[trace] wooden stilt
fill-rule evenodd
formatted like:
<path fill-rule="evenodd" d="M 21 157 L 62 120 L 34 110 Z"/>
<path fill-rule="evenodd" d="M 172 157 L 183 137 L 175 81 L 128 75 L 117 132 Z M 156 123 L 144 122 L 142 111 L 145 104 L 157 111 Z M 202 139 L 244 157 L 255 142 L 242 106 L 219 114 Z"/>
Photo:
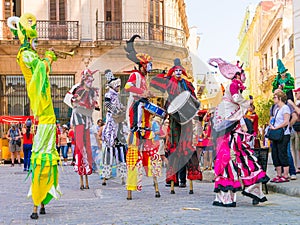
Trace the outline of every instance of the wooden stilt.
<path fill-rule="evenodd" d="M 133 191 L 129 190 L 127 192 L 127 200 L 132 200 L 132 192 Z"/>
<path fill-rule="evenodd" d="M 88 175 L 85 175 L 85 179 L 86 183 L 85 189 L 89 189 Z"/>
<path fill-rule="evenodd" d="M 80 179 L 80 189 L 83 190 L 84 188 L 83 180 L 83 176 L 81 174 Z"/>
<path fill-rule="evenodd" d="M 159 191 L 157 177 L 153 177 L 153 179 L 155 190 L 155 197 L 158 198 L 160 197 L 160 192 Z"/>
<path fill-rule="evenodd" d="M 171 192 L 169 193 L 174 194 L 175 194 L 174 185 L 174 180 L 172 180 L 171 183 Z"/>
<path fill-rule="evenodd" d="M 193 194 L 193 181 L 191 180 L 189 180 L 190 183 L 190 187 L 189 194 Z"/>
<path fill-rule="evenodd" d="M 106 178 L 103 178 L 102 186 L 103 184 L 105 187 L 106 183 Z"/>

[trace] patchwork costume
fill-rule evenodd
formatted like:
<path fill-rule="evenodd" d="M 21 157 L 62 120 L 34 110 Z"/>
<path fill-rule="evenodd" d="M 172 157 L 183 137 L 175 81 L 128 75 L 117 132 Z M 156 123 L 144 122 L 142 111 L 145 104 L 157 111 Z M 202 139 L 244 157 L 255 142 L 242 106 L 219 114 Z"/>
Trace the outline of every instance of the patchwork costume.
<path fill-rule="evenodd" d="M 128 150 L 126 158 L 127 168 L 127 191 L 142 191 L 142 180 L 143 172 L 144 170 L 147 176 L 152 176 L 155 178 L 161 175 L 161 159 L 158 153 L 158 149 L 153 148 L 154 135 L 151 128 L 151 115 L 149 111 L 145 110 L 144 106 L 148 99 L 140 96 L 148 91 L 147 79 L 146 75 L 152 59 L 149 55 L 141 53 L 136 53 L 133 47 L 133 42 L 135 38 L 140 36 L 135 35 L 127 43 L 126 51 L 129 53 L 128 58 L 138 64 L 144 70 L 133 70 L 130 75 L 124 90 L 130 93 L 127 106 L 127 116 L 129 124 L 130 132 L 128 140 Z M 160 197 L 156 180 L 154 180 L 156 191 L 156 197 Z M 131 200 L 131 197 L 126 198 Z"/>

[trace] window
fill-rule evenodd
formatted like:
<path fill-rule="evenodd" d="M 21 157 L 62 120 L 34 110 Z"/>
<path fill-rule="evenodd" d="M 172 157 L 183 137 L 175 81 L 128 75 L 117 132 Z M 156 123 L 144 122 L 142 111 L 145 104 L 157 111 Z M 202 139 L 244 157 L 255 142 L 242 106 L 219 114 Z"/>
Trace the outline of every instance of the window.
<path fill-rule="evenodd" d="M 263 57 L 263 69 L 267 70 L 265 69 L 267 69 L 268 59 L 267 54 L 264 54 Z"/>
<path fill-rule="evenodd" d="M 162 17 L 163 11 L 162 13 L 163 5 L 163 1 L 157 0 L 150 0 L 149 11 L 149 22 L 155 24 L 160 25 L 158 24 L 162 25 L 163 21 L 162 22 L 163 15 Z"/>
<path fill-rule="evenodd" d="M 289 38 L 289 50 L 291 51 L 294 47 L 294 35 L 292 34 Z"/>
<path fill-rule="evenodd" d="M 6 19 L 12 16 L 16 16 L 20 17 L 21 15 L 21 1 L 19 0 L 4 0 L 3 2 L 4 6 L 3 4 L 4 19 Z"/>
<path fill-rule="evenodd" d="M 7 101 L 1 102 L 0 115 L 30 115 L 29 100 L 27 94 L 24 77 L 20 75 L 0 75 L 0 84 L 1 86 L 0 99 L 7 99 Z M 74 83 L 75 77 L 71 75 L 51 75 L 49 76 L 51 87 L 51 94 L 54 110 L 57 118 L 62 121 L 68 121 L 70 117 L 71 110 L 63 101 L 65 94 L 70 90 Z"/>
<path fill-rule="evenodd" d="M 50 0 L 50 20 L 63 21 L 67 20 L 66 19 L 66 4 L 65 0 Z"/>

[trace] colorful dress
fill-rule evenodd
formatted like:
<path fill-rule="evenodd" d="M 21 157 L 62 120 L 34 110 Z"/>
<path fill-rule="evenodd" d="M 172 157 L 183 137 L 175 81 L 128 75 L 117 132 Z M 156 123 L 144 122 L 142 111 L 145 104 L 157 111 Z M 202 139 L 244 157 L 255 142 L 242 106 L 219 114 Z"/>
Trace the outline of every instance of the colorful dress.
<path fill-rule="evenodd" d="M 123 126 L 126 125 L 122 122 L 119 123 L 114 120 L 113 116 L 118 114 L 122 111 L 124 107 L 120 101 L 118 92 L 111 88 L 110 87 L 108 91 L 105 95 L 105 105 L 107 109 L 106 119 L 106 123 L 102 132 L 102 140 L 105 145 L 105 148 L 103 154 L 103 164 L 101 170 L 102 177 L 107 179 L 113 176 L 117 175 L 122 178 L 126 177 L 126 153 L 127 149 L 126 138 L 123 132 Z M 117 174 L 113 173 L 112 172 L 113 167 L 117 169 Z"/>
<path fill-rule="evenodd" d="M 126 91 L 130 92 L 130 94 L 127 106 L 127 113 L 129 124 L 130 132 L 128 140 L 128 151 L 126 156 L 127 172 L 127 190 L 135 190 L 142 191 L 142 181 L 143 171 L 145 170 L 147 176 L 152 176 L 157 177 L 161 176 L 161 165 L 162 167 L 161 159 L 158 153 L 158 149 L 153 149 L 153 140 L 154 136 L 151 127 L 151 122 L 150 120 L 151 116 L 150 112 L 144 109 L 144 105 L 149 100 L 139 97 L 144 91 L 148 89 L 145 76 L 139 71 L 135 70 L 131 74 L 125 86 Z"/>
<path fill-rule="evenodd" d="M 59 156 L 56 147 L 56 119 L 52 102 L 49 77 L 49 73 L 51 72 L 51 65 L 48 59 L 40 59 L 37 52 L 25 46 L 20 49 L 18 55 L 18 61 L 25 79 L 31 109 L 36 120 L 39 120 L 38 125 L 37 132 L 34 137 L 31 159 L 32 181 L 28 196 L 32 196 L 35 207 L 41 204 L 47 204 L 53 198 L 60 198 L 61 193 L 58 181 L 58 174 L 57 163 L 59 160 Z M 55 58 L 54 52 L 47 51 L 45 55 Z"/>
<path fill-rule="evenodd" d="M 242 131 L 241 126 L 245 124 L 243 117 L 250 105 L 250 101 L 244 99 L 240 91 L 245 89 L 241 81 L 234 79 L 230 85 L 226 89 L 221 103 L 217 106 L 213 120 L 214 128 L 216 132 L 216 158 L 214 166 L 215 176 L 214 192 L 216 192 L 216 197 L 213 205 L 219 206 L 234 207 L 236 206 L 236 191 L 244 191 L 241 193 L 249 197 L 258 202 L 263 202 L 267 200 L 262 191 L 262 182 L 267 182 L 269 179 L 258 163 L 253 151 L 247 143 L 251 135 Z M 241 181 L 243 183 L 244 189 L 242 187 Z"/>

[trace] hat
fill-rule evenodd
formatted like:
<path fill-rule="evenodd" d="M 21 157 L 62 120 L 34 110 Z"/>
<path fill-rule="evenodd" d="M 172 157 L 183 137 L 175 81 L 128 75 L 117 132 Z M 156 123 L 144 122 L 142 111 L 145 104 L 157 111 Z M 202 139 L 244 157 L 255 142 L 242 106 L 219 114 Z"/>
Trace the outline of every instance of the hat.
<path fill-rule="evenodd" d="M 105 76 L 107 80 L 107 86 L 114 88 L 115 88 L 121 85 L 121 80 L 118 78 L 116 78 L 110 69 L 106 69 L 108 70 L 105 70 Z"/>
<path fill-rule="evenodd" d="M 173 62 L 174 62 L 174 66 L 170 69 L 169 70 L 167 74 L 167 76 L 171 76 L 174 72 L 176 69 L 180 69 L 182 70 L 182 74 L 186 76 L 187 76 L 187 74 L 184 68 L 181 64 L 181 62 L 179 58 L 175 58 Z"/>
<path fill-rule="evenodd" d="M 65 123 L 62 127 L 68 129 L 68 127 Z"/>
<path fill-rule="evenodd" d="M 300 87 L 298 88 L 293 90 L 293 92 L 300 92 Z"/>
<path fill-rule="evenodd" d="M 220 72 L 225 78 L 229 79 L 233 79 L 236 75 L 239 71 L 239 73 L 243 73 L 242 65 L 238 64 L 241 62 L 237 61 L 236 65 L 229 63 L 224 60 L 220 58 L 211 58 L 210 60 L 209 58 L 208 64 L 216 68 L 219 68 Z"/>
<path fill-rule="evenodd" d="M 284 65 L 280 59 L 278 59 L 277 62 L 278 72 L 276 72 L 280 75 L 288 71 L 288 69 L 286 69 Z"/>
<path fill-rule="evenodd" d="M 144 65 L 152 61 L 152 57 L 149 55 L 145 53 L 137 53 L 134 47 L 134 42 L 135 38 L 142 38 L 138 35 L 134 35 L 129 39 L 131 40 L 126 41 L 126 45 L 125 50 L 127 53 L 127 58 L 135 63 L 139 65 Z"/>
<path fill-rule="evenodd" d="M 94 75 L 97 71 L 98 73 L 98 70 L 92 71 L 89 69 L 88 68 L 84 69 L 81 73 L 81 79 L 82 81 L 86 80 L 88 76 L 93 76 L 93 73 Z"/>

